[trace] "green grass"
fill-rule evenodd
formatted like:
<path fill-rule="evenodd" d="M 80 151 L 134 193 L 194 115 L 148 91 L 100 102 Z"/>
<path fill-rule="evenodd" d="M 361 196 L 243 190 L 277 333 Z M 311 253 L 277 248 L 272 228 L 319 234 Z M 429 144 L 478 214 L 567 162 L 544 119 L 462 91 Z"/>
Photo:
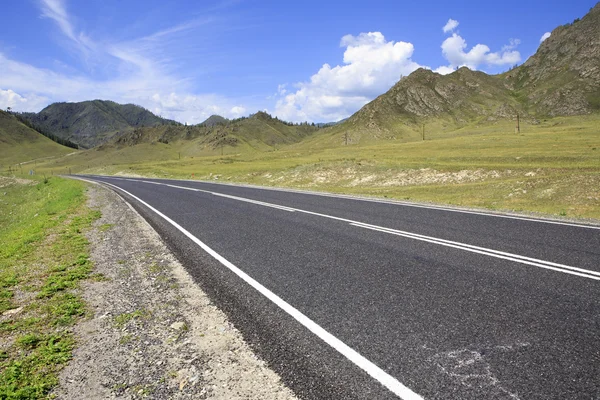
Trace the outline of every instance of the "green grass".
<path fill-rule="evenodd" d="M 79 173 L 118 174 L 240 182 L 263 185 L 302 188 L 313 190 L 366 195 L 501 210 L 531 211 L 550 215 L 600 219 L 600 115 L 544 119 L 537 124 L 522 121 L 520 134 L 514 134 L 514 121 L 499 121 L 492 123 L 472 123 L 459 129 L 445 130 L 443 120 L 426 126 L 426 141 L 421 140 L 420 132 L 414 131 L 401 140 L 362 140 L 358 143 L 345 146 L 342 134 L 334 129 L 325 129 L 301 142 L 270 151 L 261 151 L 247 147 L 226 147 L 222 157 L 218 149 L 211 151 L 198 147 L 194 140 L 152 145 L 146 144 L 114 150 L 83 152 L 49 162 L 40 168 L 44 172 L 72 170 Z M 458 175 L 464 170 L 474 179 L 442 179 Z M 416 177 L 411 180 L 401 178 L 407 174 Z M 439 175 L 437 180 L 428 178 L 428 174 Z"/>
<path fill-rule="evenodd" d="M 39 133 L 21 123 L 13 116 L 1 110 L 0 111 L 0 170 L 5 171 L 12 171 L 27 174 L 29 170 L 33 170 L 37 169 L 38 163 L 45 161 L 71 153 L 78 151 L 61 145 L 60 145 Z"/>
<path fill-rule="evenodd" d="M 146 310 L 140 309 L 141 310 L 136 310 L 132 312 L 120 314 L 114 317 L 114 323 L 117 328 L 122 328 L 126 325 L 131 321 L 141 319 L 146 319 L 150 317 L 150 312 Z"/>
<path fill-rule="evenodd" d="M 98 228 L 100 232 L 105 232 L 113 227 L 113 224 L 103 224 L 98 227 Z"/>
<path fill-rule="evenodd" d="M 0 266 L 0 312 L 19 311 L 4 318 L 0 326 L 0 399 L 36 399 L 45 398 L 53 386 L 58 383 L 57 373 L 70 359 L 75 343 L 73 336 L 64 328 L 72 325 L 85 314 L 85 305 L 77 290 L 79 281 L 87 278 L 93 267 L 89 259 L 88 242 L 82 234 L 100 214 L 85 207 L 85 186 L 79 182 L 55 177 L 44 181 L 40 179 L 22 182 L 9 178 L 0 177 L 1 188 L 0 197 Z"/>

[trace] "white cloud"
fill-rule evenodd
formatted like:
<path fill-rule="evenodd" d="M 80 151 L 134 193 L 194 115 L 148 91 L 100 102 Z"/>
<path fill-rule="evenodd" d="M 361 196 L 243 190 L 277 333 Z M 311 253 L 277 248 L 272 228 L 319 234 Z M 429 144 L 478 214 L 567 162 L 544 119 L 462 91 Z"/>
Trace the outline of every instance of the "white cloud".
<path fill-rule="evenodd" d="M 9 107 L 16 111 L 37 111 L 42 106 L 46 104 L 47 98 L 37 96 L 33 94 L 25 97 L 17 93 L 10 89 L 6 90 L 0 89 L 0 109 L 6 109 Z"/>
<path fill-rule="evenodd" d="M 442 75 L 446 75 L 451 73 L 456 69 L 450 66 L 441 66 L 434 70 L 432 71 Z"/>
<path fill-rule="evenodd" d="M 444 33 L 452 32 L 453 31 L 458 27 L 459 23 L 458 21 L 451 19 L 449 19 L 445 26 L 442 28 Z"/>
<path fill-rule="evenodd" d="M 540 43 L 544 42 L 547 39 L 551 36 L 551 32 L 548 32 L 544 33 L 540 39 Z"/>
<path fill-rule="evenodd" d="M 77 40 L 73 26 L 68 16 L 64 2 L 61 0 L 41 0 L 40 3 L 42 13 L 42 17 L 51 19 L 55 21 L 61 30 L 66 36 L 72 40 L 76 41 Z"/>
<path fill-rule="evenodd" d="M 40 6 L 42 12 L 41 17 L 51 19 L 56 23 L 63 34 L 75 45 L 77 49 L 83 56 L 87 58 L 93 46 L 93 43 L 83 32 L 77 33 L 73 23 L 67 12 L 64 0 L 39 0 Z"/>
<path fill-rule="evenodd" d="M 479 44 L 467 51 L 467 42 L 458 34 L 454 31 L 452 35 L 444 40 L 441 46 L 443 55 L 450 64 L 446 66 L 441 66 L 433 71 L 442 74 L 446 74 L 450 73 L 458 67 L 464 66 L 476 70 L 482 65 L 492 66 L 513 65 L 521 61 L 521 56 L 519 51 L 515 50 L 521 43 L 520 39 L 511 38 L 508 45 L 503 46 L 499 52 L 491 52 L 491 50 L 487 45 Z M 448 23 L 442 28 L 445 33 L 453 32 L 459 24 L 458 21 L 449 19 Z"/>
<path fill-rule="evenodd" d="M 241 106 L 235 106 L 230 109 L 229 114 L 234 117 L 237 118 L 247 115 L 247 111 L 245 107 Z"/>
<path fill-rule="evenodd" d="M 521 61 L 520 51 L 514 50 L 521 41 L 517 39 L 511 39 L 510 44 L 506 46 L 499 52 L 492 52 L 488 46 L 483 44 L 478 44 L 467 51 L 467 43 L 462 37 L 453 32 L 452 36 L 445 39 L 441 46 L 443 55 L 449 62 L 448 68 L 454 68 L 462 66 L 466 66 L 472 69 L 477 69 L 482 65 L 494 66 L 513 65 Z"/>
<path fill-rule="evenodd" d="M 509 44 L 502 47 L 502 52 L 504 52 L 509 51 L 514 49 L 519 45 L 521 44 L 521 40 L 520 39 L 516 39 L 512 38 L 510 39 L 509 40 Z"/>
<path fill-rule="evenodd" d="M 283 92 L 283 86 L 278 87 L 282 96 L 276 103 L 275 114 L 284 120 L 297 121 L 317 121 L 321 122 L 336 121 L 347 117 L 378 95 L 386 91 L 400 79 L 401 75 L 407 75 L 421 66 L 411 59 L 414 49 L 412 43 L 387 41 L 381 32 L 368 32 L 357 36 L 347 35 L 342 38 L 340 45 L 346 48 L 343 58 L 344 65 L 339 65 L 332 67 L 325 63 L 318 72 L 311 77 L 309 82 L 296 83 L 296 92 Z"/>
<path fill-rule="evenodd" d="M 202 122 L 212 115 L 216 114 L 228 118 L 238 118 L 247 114 L 246 108 L 240 105 L 232 104 L 232 101 L 217 95 L 191 95 L 193 94 L 182 95 L 175 93 L 171 93 L 164 95 L 156 93 L 147 99 L 142 99 L 141 105 L 149 109 L 153 112 L 163 117 L 174 119 L 191 124 L 196 124 Z"/>

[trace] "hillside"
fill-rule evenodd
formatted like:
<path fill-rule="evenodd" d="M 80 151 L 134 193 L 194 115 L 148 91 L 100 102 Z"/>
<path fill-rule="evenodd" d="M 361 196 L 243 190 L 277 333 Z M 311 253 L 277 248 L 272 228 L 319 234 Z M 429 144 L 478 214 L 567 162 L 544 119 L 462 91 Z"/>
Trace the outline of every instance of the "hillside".
<path fill-rule="evenodd" d="M 490 75 L 463 67 L 447 75 L 441 75 L 429 70 L 421 68 L 399 81 L 387 92 L 369 103 L 343 123 L 329 129 L 329 135 L 339 137 L 348 136 L 350 143 L 380 139 L 416 140 L 421 137 L 423 126 L 438 132 L 447 132 L 466 127 L 493 123 L 500 120 L 515 120 L 518 113 L 522 120 L 534 122 L 546 117 L 582 115 L 600 111 L 600 2 L 585 17 L 572 23 L 556 28 L 548 39 L 542 43 L 536 53 L 522 65 L 508 72 L 497 75 Z"/>
<path fill-rule="evenodd" d="M 521 99 L 531 112 L 539 115 L 554 116 L 580 115 L 600 111 L 600 2 L 582 19 L 553 29 L 549 38 L 542 42 L 537 52 L 518 68 L 502 76 L 517 98 Z"/>
<path fill-rule="evenodd" d="M 30 120 L 32 124 L 46 131 L 77 144 L 84 148 L 91 148 L 108 141 L 112 137 L 119 132 L 131 130 L 137 127 L 146 126 L 171 125 L 179 125 L 175 121 L 167 120 L 159 117 L 144 108 L 131 104 L 122 105 L 111 101 L 95 100 L 76 103 L 53 103 L 38 113 L 28 113 L 22 115 Z"/>
<path fill-rule="evenodd" d="M 235 147 L 244 146 L 257 150 L 267 150 L 288 144 L 296 143 L 317 131 L 318 127 L 306 124 L 296 125 L 283 122 L 263 112 L 259 112 L 247 118 L 242 118 L 230 121 L 225 119 L 209 118 L 213 123 L 207 125 L 206 122 L 195 126 L 162 126 L 138 128 L 118 135 L 101 148 L 131 146 L 146 143 L 162 143 L 166 144 L 182 140 L 193 140 L 194 146 L 210 150 L 223 146 Z"/>
<path fill-rule="evenodd" d="M 34 130 L 19 122 L 15 116 L 0 110 L 0 168 L 4 170 L 15 164 L 32 160 L 63 156 L 77 150 L 63 146 L 51 140 Z"/>

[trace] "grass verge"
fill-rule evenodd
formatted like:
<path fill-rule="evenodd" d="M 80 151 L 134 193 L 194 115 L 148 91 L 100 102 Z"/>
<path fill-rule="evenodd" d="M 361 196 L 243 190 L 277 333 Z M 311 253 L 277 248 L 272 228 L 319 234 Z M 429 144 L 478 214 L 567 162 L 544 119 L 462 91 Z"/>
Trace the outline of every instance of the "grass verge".
<path fill-rule="evenodd" d="M 28 180 L 0 177 L 0 284 L 0 399 L 35 399 L 46 398 L 51 390 L 58 382 L 58 373 L 71 357 L 76 342 L 69 328 L 85 315 L 86 309 L 78 289 L 79 282 L 89 276 L 92 270 L 87 241 L 83 233 L 100 214 L 85 206 L 85 186 L 81 182 L 54 177 L 49 179 Z"/>

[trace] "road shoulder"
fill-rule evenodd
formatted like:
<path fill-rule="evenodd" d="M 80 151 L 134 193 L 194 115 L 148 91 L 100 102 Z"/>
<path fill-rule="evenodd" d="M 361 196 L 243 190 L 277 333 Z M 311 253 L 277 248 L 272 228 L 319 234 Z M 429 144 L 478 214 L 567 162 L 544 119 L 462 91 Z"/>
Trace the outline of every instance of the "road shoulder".
<path fill-rule="evenodd" d="M 74 328 L 78 346 L 69 365 L 62 371 L 59 386 L 52 392 L 60 399 L 150 398 L 271 399 L 294 399 L 293 393 L 283 385 L 279 377 L 255 356 L 240 334 L 197 286 L 182 266 L 168 250 L 158 235 L 144 220 L 113 192 L 95 185 L 89 185 L 89 207 L 102 211 L 102 216 L 87 235 L 91 245 L 91 258 L 94 263 L 96 279 L 83 284 L 83 296 L 89 308 L 89 317 Z"/>

